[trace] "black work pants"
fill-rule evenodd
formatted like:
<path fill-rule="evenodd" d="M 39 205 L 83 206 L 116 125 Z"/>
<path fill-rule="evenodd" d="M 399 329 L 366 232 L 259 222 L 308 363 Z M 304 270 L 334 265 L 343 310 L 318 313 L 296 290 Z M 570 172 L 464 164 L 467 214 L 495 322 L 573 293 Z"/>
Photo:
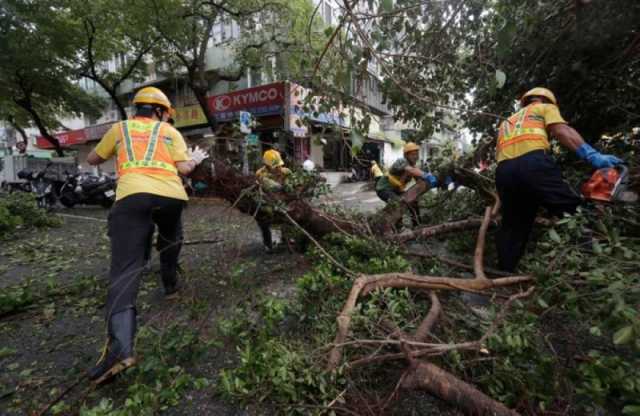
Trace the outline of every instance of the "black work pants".
<path fill-rule="evenodd" d="M 260 229 L 264 246 L 268 249 L 273 249 L 272 235 L 271 226 L 271 222 L 267 219 L 257 219 L 257 223 Z"/>
<path fill-rule="evenodd" d="M 574 213 L 577 207 L 582 201 L 581 197 L 564 181 L 561 171 L 550 156 L 541 150 L 530 152 L 517 158 L 500 162 L 496 171 L 496 185 L 501 201 L 502 223 L 497 235 L 497 243 L 499 263 L 499 267 L 506 271 L 513 272 L 524 253 L 539 207 L 544 206 L 552 215 L 561 216 L 565 213 Z"/>
<path fill-rule="evenodd" d="M 182 243 L 182 232 L 181 215 L 185 203 L 181 200 L 151 194 L 141 193 L 128 196 L 116 202 L 109 215 L 109 235 L 111 243 L 111 257 L 110 282 L 107 299 L 107 317 L 124 310 L 135 307 L 140 281 L 140 276 L 145 263 L 145 252 L 147 251 L 150 235 L 153 231 L 154 223 L 158 228 L 158 248 L 160 256 L 162 278 L 164 286 L 176 284 L 178 260 Z"/>

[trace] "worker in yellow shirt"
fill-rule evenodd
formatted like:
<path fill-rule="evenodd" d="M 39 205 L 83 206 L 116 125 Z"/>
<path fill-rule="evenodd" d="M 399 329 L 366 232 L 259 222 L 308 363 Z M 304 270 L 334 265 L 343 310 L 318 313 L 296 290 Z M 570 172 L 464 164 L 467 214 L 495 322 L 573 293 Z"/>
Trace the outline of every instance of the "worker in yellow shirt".
<path fill-rule="evenodd" d="M 282 192 L 285 180 L 292 172 L 284 166 L 284 162 L 278 150 L 270 149 L 263 154 L 263 164 L 265 165 L 256 171 L 256 178 L 258 183 L 263 190 L 270 193 Z M 271 252 L 273 249 L 271 226 L 271 222 L 268 216 L 257 216 L 256 219 L 261 231 L 264 247 L 267 252 Z"/>
<path fill-rule="evenodd" d="M 376 193 L 380 199 L 388 203 L 400 200 L 402 195 L 406 190 L 406 187 L 412 179 L 422 180 L 429 184 L 430 188 L 438 186 L 438 180 L 432 173 L 424 171 L 416 166 L 419 159 L 419 153 L 420 147 L 415 143 L 409 142 L 404 146 L 403 151 L 404 157 L 397 160 L 393 163 L 387 175 L 381 177 L 376 183 Z M 418 225 L 420 216 L 418 201 L 416 201 L 409 206 L 412 216 L 412 221 L 414 226 Z"/>
<path fill-rule="evenodd" d="M 370 173 L 373 179 L 375 184 L 384 176 L 384 172 L 383 171 L 375 160 L 372 160 L 371 163 Z"/>
<path fill-rule="evenodd" d="M 167 122 L 170 116 L 172 107 L 170 101 L 162 91 L 153 87 L 145 87 L 138 91 L 133 100 L 136 110 L 135 116 L 128 120 L 114 124 L 87 158 L 90 165 L 98 165 L 112 157 L 116 157 L 118 180 L 116 194 L 116 201 L 109 214 L 108 229 L 111 245 L 110 281 L 107 298 L 106 311 L 108 342 L 104 354 L 88 375 L 94 383 L 99 384 L 134 364 L 136 360 L 133 349 L 136 329 L 136 299 L 150 235 L 153 231 L 154 223 L 158 228 L 158 249 L 160 253 L 162 279 L 166 295 L 173 295 L 177 290 L 177 267 L 182 241 L 181 215 L 185 203 L 188 199 L 179 174 L 188 175 L 209 155 L 197 147 L 189 151 L 181 134 Z"/>
<path fill-rule="evenodd" d="M 582 159 L 592 164 L 594 168 L 612 167 L 623 162 L 614 156 L 601 154 L 587 144 L 576 130 L 570 127 L 560 114 L 554 94 L 546 88 L 534 88 L 523 95 L 521 99 L 521 109 L 500 124 L 497 142 L 496 157 L 498 164 L 496 172 L 496 185 L 501 200 L 502 224 L 497 236 L 498 255 L 500 268 L 506 271 L 513 272 L 524 252 L 539 206 L 542 205 L 555 215 L 560 216 L 564 213 L 573 213 L 583 199 L 564 181 L 560 170 L 548 153 L 550 148 L 549 137 L 553 136 L 564 146 L 575 152 Z"/>

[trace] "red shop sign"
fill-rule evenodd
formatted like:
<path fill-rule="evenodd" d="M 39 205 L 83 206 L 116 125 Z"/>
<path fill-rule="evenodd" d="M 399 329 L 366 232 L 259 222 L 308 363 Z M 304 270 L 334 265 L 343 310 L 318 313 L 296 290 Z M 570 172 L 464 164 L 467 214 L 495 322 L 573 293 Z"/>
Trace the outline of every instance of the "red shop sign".
<path fill-rule="evenodd" d="M 61 146 L 63 147 L 77 144 L 84 144 L 87 140 L 85 129 L 77 129 L 79 130 L 74 130 L 57 133 L 52 135 L 59 140 Z M 55 147 L 42 136 L 37 136 L 36 143 L 37 147 L 44 149 L 51 149 Z"/>
<path fill-rule="evenodd" d="M 243 110 L 247 110 L 251 108 L 271 106 L 277 105 L 281 107 L 284 103 L 284 82 L 278 82 L 257 87 L 245 89 L 225 94 L 215 96 L 208 98 L 209 108 L 215 113 L 231 112 Z"/>

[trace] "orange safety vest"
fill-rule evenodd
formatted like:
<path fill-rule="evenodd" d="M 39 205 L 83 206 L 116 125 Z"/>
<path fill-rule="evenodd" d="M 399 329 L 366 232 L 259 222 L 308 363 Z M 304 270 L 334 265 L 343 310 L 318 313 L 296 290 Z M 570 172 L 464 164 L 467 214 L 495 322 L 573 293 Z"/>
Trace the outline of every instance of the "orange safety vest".
<path fill-rule="evenodd" d="M 131 173 L 147 174 L 169 176 L 177 176 L 178 172 L 174 161 L 164 140 L 159 138 L 164 123 L 151 120 L 132 119 L 120 123 L 121 134 L 117 142 L 117 169 L 119 177 Z"/>
<path fill-rule="evenodd" d="M 534 150 L 548 149 L 550 146 L 548 139 L 548 134 L 545 127 L 545 121 L 543 117 L 533 113 L 536 103 L 523 108 L 511 116 L 500 125 L 497 143 L 497 161 L 515 158 Z"/>

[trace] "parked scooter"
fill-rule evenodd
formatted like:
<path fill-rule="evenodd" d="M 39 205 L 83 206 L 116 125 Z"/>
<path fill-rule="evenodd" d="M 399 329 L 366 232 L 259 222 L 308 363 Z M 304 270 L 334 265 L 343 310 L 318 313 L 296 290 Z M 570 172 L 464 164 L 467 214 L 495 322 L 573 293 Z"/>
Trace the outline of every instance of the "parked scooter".
<path fill-rule="evenodd" d="M 59 200 L 64 206 L 70 208 L 78 204 L 99 205 L 105 208 L 110 208 L 113 204 L 115 200 L 116 179 L 103 173 L 98 176 L 87 173 L 79 173 L 77 174 L 68 174 L 64 183 L 60 191 Z"/>
<path fill-rule="evenodd" d="M 45 168 L 35 173 L 26 169 L 22 170 L 17 174 L 18 178 L 28 181 L 28 185 L 23 188 L 35 194 L 38 207 L 49 210 L 55 206 L 58 196 L 59 190 L 62 184 L 60 182 L 46 176 L 46 171 L 53 163 L 48 163 Z"/>

